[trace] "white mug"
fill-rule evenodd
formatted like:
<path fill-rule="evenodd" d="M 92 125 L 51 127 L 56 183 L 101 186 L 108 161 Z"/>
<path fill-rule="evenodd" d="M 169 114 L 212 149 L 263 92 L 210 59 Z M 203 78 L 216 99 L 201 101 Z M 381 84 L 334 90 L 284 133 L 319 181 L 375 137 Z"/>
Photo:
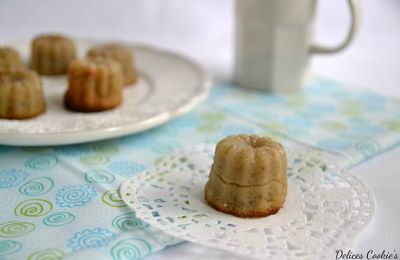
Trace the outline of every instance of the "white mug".
<path fill-rule="evenodd" d="M 289 93 L 300 89 L 306 74 L 310 54 L 319 53 L 333 53 L 343 50 L 353 39 L 358 25 L 359 17 L 359 9 L 357 0 L 347 0 L 352 19 L 350 29 L 345 40 L 337 46 L 331 47 L 325 47 L 312 44 L 313 27 L 316 5 L 316 0 L 236 0 L 235 8 L 236 12 L 235 80 L 242 87 L 264 90 L 276 93 Z"/>

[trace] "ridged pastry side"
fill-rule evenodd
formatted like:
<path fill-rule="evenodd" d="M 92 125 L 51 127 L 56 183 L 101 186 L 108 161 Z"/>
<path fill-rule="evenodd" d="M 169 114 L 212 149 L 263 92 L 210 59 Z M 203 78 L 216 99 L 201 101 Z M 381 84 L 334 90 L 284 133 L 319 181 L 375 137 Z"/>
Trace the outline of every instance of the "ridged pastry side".
<path fill-rule="evenodd" d="M 282 206 L 285 200 L 287 192 L 287 183 L 283 180 L 272 181 L 267 184 L 261 185 L 241 186 L 224 182 L 218 175 L 211 173 L 207 184 L 205 188 L 206 199 L 209 204 L 218 210 L 226 213 L 241 217 L 261 217 L 275 214 Z"/>
<path fill-rule="evenodd" d="M 113 108 L 119 105 L 122 101 L 122 94 L 123 80 L 122 69 L 119 63 L 111 59 L 98 57 L 99 58 L 80 60 L 76 60 L 71 63 L 69 69 L 69 85 L 64 97 L 65 105 L 68 109 L 84 112 L 90 112 L 101 111 Z"/>
<path fill-rule="evenodd" d="M 225 182 L 244 186 L 251 185 L 262 185 L 274 180 L 287 173 L 287 162 L 285 150 L 282 145 L 267 137 L 260 137 L 253 135 L 237 135 L 229 136 L 218 143 L 216 148 L 214 162 L 212 167 L 212 171 L 219 175 Z"/>
<path fill-rule="evenodd" d="M 57 35 L 44 35 L 35 38 L 32 42 L 31 47 L 31 68 L 35 70 L 42 75 L 54 75 L 65 74 L 68 70 L 69 63 L 76 58 L 76 50 L 74 42 L 69 38 L 65 36 Z"/>
<path fill-rule="evenodd" d="M 138 75 L 134 65 L 134 58 L 131 50 L 124 46 L 119 44 L 105 44 L 101 45 L 95 46 L 88 51 L 88 57 L 106 57 L 111 58 L 117 61 L 121 64 L 123 71 L 124 81 L 124 85 L 129 85 L 134 83 L 138 80 Z"/>
<path fill-rule="evenodd" d="M 8 47 L 0 47 L 0 71 L 6 71 L 22 69 L 22 64 L 21 59 L 19 54 L 15 49 Z"/>
<path fill-rule="evenodd" d="M 40 78 L 34 71 L 28 70 L 17 70 L 15 71 L 0 72 L 0 118 L 11 119 L 24 119 L 36 116 L 44 112 L 46 108 L 45 103 L 44 94 Z"/>
<path fill-rule="evenodd" d="M 261 217 L 276 213 L 282 207 L 287 195 L 287 160 L 285 151 L 282 145 L 267 137 L 261 137 L 254 135 L 238 135 L 236 136 L 230 136 L 220 141 L 216 147 L 213 165 L 212 165 L 208 181 L 205 188 L 205 197 L 208 203 L 217 210 L 237 216 L 242 217 Z"/>

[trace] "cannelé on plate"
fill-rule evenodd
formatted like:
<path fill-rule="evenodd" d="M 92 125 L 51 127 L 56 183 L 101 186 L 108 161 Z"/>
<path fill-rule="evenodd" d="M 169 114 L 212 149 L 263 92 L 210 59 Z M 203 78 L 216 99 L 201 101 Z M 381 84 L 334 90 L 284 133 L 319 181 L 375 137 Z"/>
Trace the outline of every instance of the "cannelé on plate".
<path fill-rule="evenodd" d="M 121 64 L 123 71 L 124 85 L 128 85 L 133 84 L 138 80 L 138 74 L 135 68 L 134 61 L 134 57 L 132 51 L 124 45 L 115 43 L 105 43 L 107 44 L 102 44 L 94 46 L 88 51 L 87 56 L 90 57 L 106 57 L 111 58 L 115 60 Z"/>
<path fill-rule="evenodd" d="M 0 71 L 0 118 L 5 119 L 25 119 L 34 117 L 44 112 L 46 108 L 43 87 L 40 78 L 35 71 L 30 70 L 20 69 L 21 70 Z"/>
<path fill-rule="evenodd" d="M 72 62 L 69 67 L 68 78 L 68 88 L 65 94 L 64 99 L 65 106 L 71 110 L 82 112 L 93 112 L 106 110 L 114 108 L 121 104 L 122 100 L 123 76 L 121 65 L 117 62 L 109 58 L 98 57 L 82 60 L 76 60 Z"/>
<path fill-rule="evenodd" d="M 14 49 L 10 47 L 0 47 L 0 71 L 6 71 L 22 69 L 23 67 L 21 59 L 19 53 Z"/>
<path fill-rule="evenodd" d="M 59 75 L 67 73 L 69 64 L 72 60 L 76 59 L 76 48 L 73 40 L 69 37 L 57 34 L 47 34 L 45 35 L 41 35 L 34 38 L 31 44 L 31 58 L 30 65 L 32 69 L 36 70 L 39 74 L 44 75 Z"/>

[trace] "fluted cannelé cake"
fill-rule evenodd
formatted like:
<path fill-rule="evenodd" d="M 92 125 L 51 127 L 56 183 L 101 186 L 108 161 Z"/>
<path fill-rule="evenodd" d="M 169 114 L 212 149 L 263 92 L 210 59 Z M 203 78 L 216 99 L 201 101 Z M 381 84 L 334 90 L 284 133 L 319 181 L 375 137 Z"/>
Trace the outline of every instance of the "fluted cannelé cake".
<path fill-rule="evenodd" d="M 218 143 L 215 152 L 214 160 L 209 177 L 209 179 L 205 187 L 205 198 L 210 205 L 219 211 L 234 215 L 240 217 L 261 217 L 275 214 L 282 206 L 286 198 L 287 192 L 287 159 L 284 147 L 280 144 L 267 137 L 261 137 L 254 135 L 243 135 L 229 136 Z"/>
<path fill-rule="evenodd" d="M 121 67 L 119 63 L 109 58 L 98 57 L 96 58 L 72 61 L 69 68 L 69 85 L 64 97 L 65 106 L 69 109 L 82 112 L 91 112 L 107 110 L 118 106 L 122 101 L 123 76 Z"/>
<path fill-rule="evenodd" d="M 45 112 L 45 103 L 43 90 L 40 78 L 35 71 L 29 70 L 14 70 L 12 71 L 0 71 L 0 118 L 9 119 L 24 119 L 33 117 Z"/>
<path fill-rule="evenodd" d="M 58 75 L 67 73 L 69 64 L 72 60 L 76 59 L 76 50 L 74 42 L 69 38 L 65 36 L 59 35 L 52 34 L 48 35 L 44 35 L 36 37 L 32 42 L 31 47 L 31 68 L 35 70 L 42 75 Z"/>
<path fill-rule="evenodd" d="M 20 56 L 16 50 L 12 48 L 8 47 L 0 47 L 0 71 L 6 71 L 22 69 L 22 64 Z"/>
<path fill-rule="evenodd" d="M 88 51 L 88 57 L 106 57 L 111 58 L 115 60 L 121 64 L 123 71 L 124 81 L 124 85 L 132 84 L 136 82 L 138 78 L 138 76 L 134 66 L 134 58 L 131 50 L 128 48 L 120 44 L 108 43 L 110 44 L 103 44 L 95 46 Z"/>

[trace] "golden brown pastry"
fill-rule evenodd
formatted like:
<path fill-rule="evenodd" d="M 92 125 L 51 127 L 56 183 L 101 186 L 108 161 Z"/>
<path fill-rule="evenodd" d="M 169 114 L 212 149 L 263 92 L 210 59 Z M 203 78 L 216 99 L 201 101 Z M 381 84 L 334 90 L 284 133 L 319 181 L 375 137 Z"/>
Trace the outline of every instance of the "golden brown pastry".
<path fill-rule="evenodd" d="M 134 83 L 138 80 L 138 75 L 135 69 L 134 64 L 134 60 L 132 52 L 129 48 L 119 44 L 103 44 L 101 45 L 95 46 L 88 51 L 88 57 L 97 57 L 99 56 L 112 58 L 120 63 L 123 69 L 124 81 L 124 85 L 129 85 Z"/>
<path fill-rule="evenodd" d="M 64 97 L 65 106 L 69 109 L 82 112 L 91 112 L 107 110 L 118 106 L 122 101 L 123 76 L 120 64 L 112 59 L 102 57 L 92 58 L 93 59 L 76 60 L 72 62 L 69 67 L 69 86 Z"/>
<path fill-rule="evenodd" d="M 45 103 L 43 90 L 40 78 L 35 71 L 29 70 L 15 70 L 13 71 L 0 71 L 0 118 L 9 119 L 24 119 L 33 117 L 45 112 Z"/>
<path fill-rule="evenodd" d="M 215 151 L 214 162 L 212 166 L 208 181 L 205 187 L 205 198 L 210 205 L 219 211 L 234 215 L 240 217 L 262 217 L 274 214 L 281 208 L 286 198 L 287 192 L 287 159 L 284 147 L 280 144 L 267 137 L 261 137 L 254 135 L 249 136 L 242 134 L 235 136 L 229 136 L 218 143 Z"/>
<path fill-rule="evenodd" d="M 8 47 L 0 47 L 0 71 L 6 71 L 13 70 L 22 69 L 22 64 L 20 56 L 16 50 L 12 48 Z"/>
<path fill-rule="evenodd" d="M 36 37 L 32 42 L 31 49 L 31 68 L 35 70 L 42 75 L 58 75 L 67 73 L 69 63 L 76 58 L 76 50 L 73 40 L 65 36 L 59 35 L 52 35 L 44 35 Z"/>

